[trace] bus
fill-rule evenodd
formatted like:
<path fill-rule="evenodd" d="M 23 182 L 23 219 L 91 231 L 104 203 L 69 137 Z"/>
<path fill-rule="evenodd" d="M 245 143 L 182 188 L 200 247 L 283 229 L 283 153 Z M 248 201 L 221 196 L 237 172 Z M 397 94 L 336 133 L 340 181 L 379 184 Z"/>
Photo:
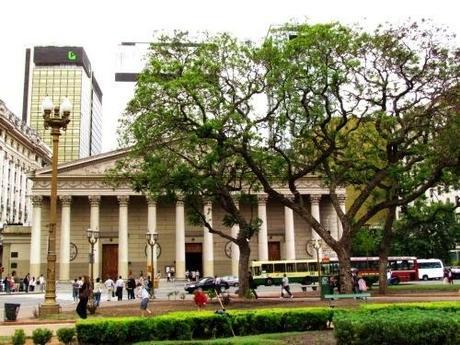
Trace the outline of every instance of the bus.
<path fill-rule="evenodd" d="M 258 286 L 261 285 L 269 286 L 274 285 L 280 285 L 284 274 L 288 277 L 290 283 L 299 283 L 305 285 L 310 285 L 318 282 L 318 265 L 316 260 L 279 260 L 275 261 L 253 261 L 251 264 L 251 270 L 254 280 L 254 284 Z"/>
<path fill-rule="evenodd" d="M 418 274 L 417 279 L 423 280 L 436 279 L 442 279 L 444 275 L 444 267 L 442 261 L 439 259 L 418 259 Z"/>
<path fill-rule="evenodd" d="M 388 258 L 388 267 L 392 272 L 393 283 L 398 284 L 401 282 L 418 280 L 418 266 L 416 257 L 402 256 L 400 257 L 392 256 Z M 369 286 L 377 282 L 379 277 L 379 257 L 351 257 L 351 264 L 352 270 L 356 270 L 366 281 Z M 337 257 L 322 261 L 322 273 L 328 275 L 338 275 L 339 273 L 338 261 Z"/>

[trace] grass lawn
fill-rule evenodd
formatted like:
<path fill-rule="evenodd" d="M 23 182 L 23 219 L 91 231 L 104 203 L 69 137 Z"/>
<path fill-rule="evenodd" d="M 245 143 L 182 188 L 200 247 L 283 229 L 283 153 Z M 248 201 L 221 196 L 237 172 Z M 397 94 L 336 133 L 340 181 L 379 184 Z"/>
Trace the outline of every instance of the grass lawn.
<path fill-rule="evenodd" d="M 286 344 L 293 345 L 333 345 L 337 344 L 333 335 L 333 331 L 327 331 L 294 332 L 287 333 L 267 334 L 239 337 L 226 338 L 210 340 L 175 341 L 162 341 L 140 342 L 134 345 L 154 345 L 152 344 L 167 345 L 228 345 L 232 344 L 239 345 L 257 345 L 261 344 L 274 345 L 282 345 Z"/>
<path fill-rule="evenodd" d="M 408 284 L 392 285 L 388 287 L 388 292 L 423 292 L 437 291 L 444 292 L 455 292 L 459 291 L 460 285 L 456 284 L 412 284 Z"/>

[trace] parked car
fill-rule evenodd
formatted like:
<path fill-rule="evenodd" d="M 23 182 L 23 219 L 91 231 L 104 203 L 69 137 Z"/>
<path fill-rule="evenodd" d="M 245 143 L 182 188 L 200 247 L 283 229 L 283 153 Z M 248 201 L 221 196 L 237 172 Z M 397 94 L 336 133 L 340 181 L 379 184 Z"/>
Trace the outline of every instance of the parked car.
<path fill-rule="evenodd" d="M 225 276 L 221 277 L 221 280 L 227 283 L 228 283 L 229 286 L 234 287 L 238 287 L 239 285 L 239 278 L 237 276 L 233 276 L 229 275 L 231 276 Z"/>
<path fill-rule="evenodd" d="M 205 291 L 210 290 L 217 289 L 221 291 L 222 291 L 229 288 L 229 284 L 221 279 L 219 283 L 216 286 L 215 281 L 216 280 L 212 277 L 206 277 L 199 280 L 201 281 L 187 283 L 184 288 L 187 292 L 192 293 L 197 289 L 200 288 Z"/>

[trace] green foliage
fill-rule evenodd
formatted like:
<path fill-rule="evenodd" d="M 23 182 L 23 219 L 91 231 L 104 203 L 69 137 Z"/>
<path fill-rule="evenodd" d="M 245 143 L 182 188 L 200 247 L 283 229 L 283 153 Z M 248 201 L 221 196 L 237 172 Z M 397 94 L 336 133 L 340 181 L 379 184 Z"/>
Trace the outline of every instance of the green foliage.
<path fill-rule="evenodd" d="M 76 332 L 75 328 L 61 328 L 57 330 L 56 334 L 60 342 L 64 343 L 66 345 L 70 345 L 72 342 L 76 334 Z"/>
<path fill-rule="evenodd" d="M 46 328 L 36 328 L 32 333 L 33 344 L 43 345 L 47 344 L 51 339 L 53 335 L 52 331 Z"/>
<path fill-rule="evenodd" d="M 332 310 L 328 308 L 309 308 L 281 309 L 246 311 L 235 311 L 222 315 L 210 312 L 179 312 L 152 318 L 110 318 L 87 320 L 76 323 L 77 336 L 80 343 L 89 344 L 103 343 L 122 344 L 146 340 L 171 340 L 208 339 L 218 337 L 227 337 L 232 335 L 231 326 L 237 335 L 245 335 L 278 332 L 314 330 L 326 329 L 327 323 L 332 319 Z"/>
<path fill-rule="evenodd" d="M 12 344 L 15 345 L 24 345 L 26 340 L 26 338 L 25 333 L 23 329 L 16 329 L 11 339 Z"/>
<path fill-rule="evenodd" d="M 432 310 L 428 313 L 424 310 L 412 309 L 414 310 L 403 310 L 384 308 L 370 312 L 358 312 L 336 313 L 334 316 L 334 330 L 338 345 L 396 344 L 401 345 L 451 345 L 458 344 L 460 340 L 460 316 L 456 313 Z"/>
<path fill-rule="evenodd" d="M 418 201 L 412 206 L 408 207 L 406 212 L 402 216 L 395 226 L 396 230 L 395 236 L 391 251 L 393 255 L 411 255 L 423 258 L 430 258 L 434 257 L 442 259 L 446 263 L 450 262 L 449 250 L 454 249 L 457 242 L 460 242 L 460 220 L 456 214 L 453 204 L 438 202 L 429 203 L 422 201 Z"/>
<path fill-rule="evenodd" d="M 379 247 L 382 237 L 382 228 L 372 228 L 364 227 L 355 233 L 353 237 L 352 248 L 352 256 L 378 256 Z"/>

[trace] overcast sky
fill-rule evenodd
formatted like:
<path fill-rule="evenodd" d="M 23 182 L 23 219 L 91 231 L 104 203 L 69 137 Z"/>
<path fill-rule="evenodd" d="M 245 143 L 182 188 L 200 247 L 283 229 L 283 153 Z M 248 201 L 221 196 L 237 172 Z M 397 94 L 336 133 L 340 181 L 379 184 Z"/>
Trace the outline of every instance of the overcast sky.
<path fill-rule="evenodd" d="M 115 134 L 118 118 L 124 109 L 129 93 L 125 86 L 114 82 L 114 74 L 117 69 L 118 44 L 123 41 L 149 41 L 154 30 L 186 29 L 192 31 L 229 32 L 243 39 L 258 39 L 265 35 L 270 25 L 284 23 L 293 19 L 300 20 L 307 19 L 313 23 L 337 20 L 346 23 L 357 23 L 365 27 L 371 27 L 378 23 L 387 21 L 396 22 L 410 19 L 431 18 L 437 24 L 447 26 L 460 37 L 459 0 L 388 0 L 384 1 L 370 0 L 281 0 L 235 0 L 231 1 L 207 0 L 149 0 L 113 1 L 93 0 L 64 1 L 52 0 L 2 0 L 0 6 L 0 97 L 14 113 L 21 117 L 23 89 L 25 48 L 37 45 L 61 45 L 84 46 L 103 92 L 103 151 L 114 149 L 116 145 Z"/>

